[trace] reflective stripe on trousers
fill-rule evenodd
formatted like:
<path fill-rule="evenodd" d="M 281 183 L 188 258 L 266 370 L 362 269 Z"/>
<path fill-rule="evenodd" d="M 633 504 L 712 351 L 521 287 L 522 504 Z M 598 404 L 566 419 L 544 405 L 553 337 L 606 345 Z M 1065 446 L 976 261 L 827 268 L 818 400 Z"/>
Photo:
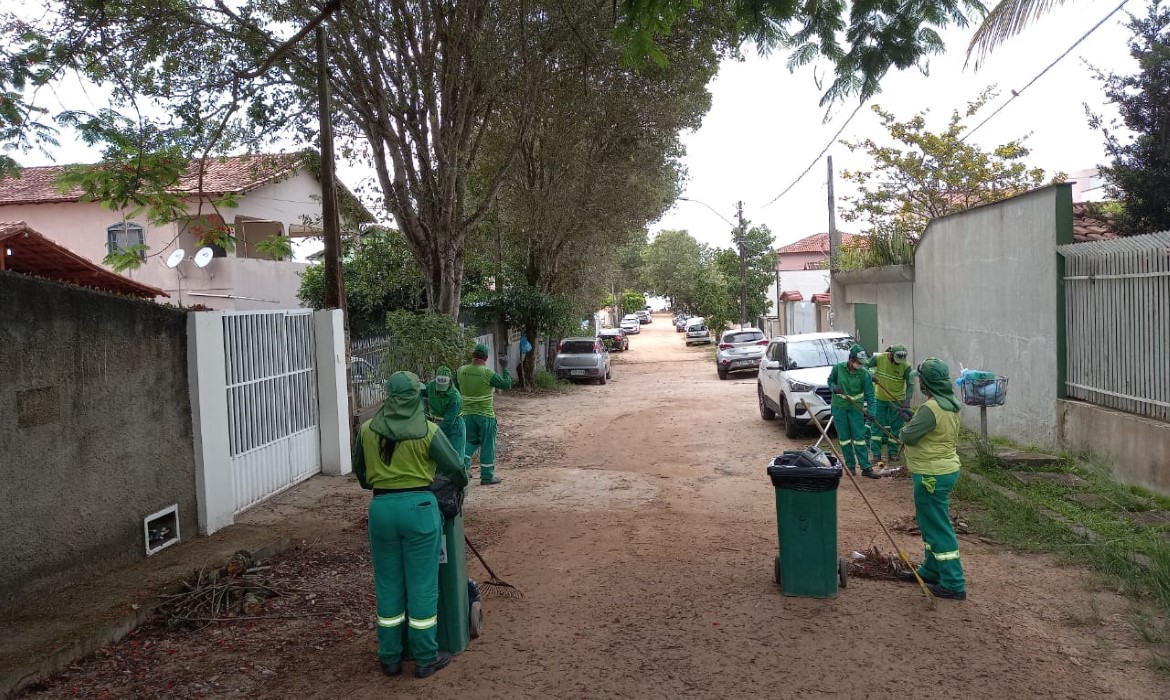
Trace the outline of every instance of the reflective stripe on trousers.
<path fill-rule="evenodd" d="M 395 627 L 400 626 L 406 619 L 406 614 L 401 614 L 394 617 L 384 617 L 378 616 L 377 620 L 379 627 Z"/>
<path fill-rule="evenodd" d="M 432 616 L 432 617 L 421 619 L 409 618 L 409 627 L 413 629 L 423 630 L 432 628 L 437 625 L 437 616 Z"/>
<path fill-rule="evenodd" d="M 947 552 L 933 552 L 933 555 L 936 560 L 941 561 L 957 560 L 960 558 L 960 554 L 958 550 Z"/>

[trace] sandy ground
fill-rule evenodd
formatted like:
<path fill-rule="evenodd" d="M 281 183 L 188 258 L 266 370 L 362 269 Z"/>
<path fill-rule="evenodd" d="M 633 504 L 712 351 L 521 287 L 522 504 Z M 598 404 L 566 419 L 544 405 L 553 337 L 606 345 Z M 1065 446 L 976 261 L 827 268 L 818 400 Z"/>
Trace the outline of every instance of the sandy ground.
<path fill-rule="evenodd" d="M 706 348 L 688 348 L 661 315 L 615 359 L 614 382 L 561 394 L 505 395 L 498 400 L 501 436 L 500 487 L 471 489 L 466 528 L 500 576 L 524 590 L 525 598 L 485 601 L 487 631 L 447 669 L 427 681 L 381 677 L 374 654 L 372 587 L 363 529 L 366 497 L 351 481 L 318 479 L 252 514 L 253 522 L 286 529 L 300 541 L 285 562 L 304 574 L 294 584 L 299 593 L 270 611 L 280 619 L 210 626 L 195 633 L 148 627 L 39 688 L 37 697 L 346 697 L 516 698 L 973 697 L 1170 698 L 1170 680 L 1146 669 L 1149 651 L 1129 622 L 1130 603 L 1079 569 L 1058 567 L 1046 558 L 1013 554 L 965 535 L 961 538 L 970 596 L 965 603 L 942 601 L 931 611 L 917 588 L 893 582 L 853 579 L 835 600 L 784 598 L 771 580 L 776 541 L 773 490 L 763 471 L 770 456 L 812 440 L 788 441 L 777 425 L 759 419 L 751 374 L 720 382 Z M 840 552 L 889 546 L 853 487 L 844 481 L 839 494 Z M 913 513 L 908 480 L 887 479 L 862 485 L 886 522 Z M 917 555 L 920 546 L 909 535 L 899 535 L 903 548 Z"/>

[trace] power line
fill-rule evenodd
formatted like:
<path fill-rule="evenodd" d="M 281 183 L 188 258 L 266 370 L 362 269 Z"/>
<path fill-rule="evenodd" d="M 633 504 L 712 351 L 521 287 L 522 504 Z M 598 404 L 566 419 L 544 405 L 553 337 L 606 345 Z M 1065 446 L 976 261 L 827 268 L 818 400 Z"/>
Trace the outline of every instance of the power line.
<path fill-rule="evenodd" d="M 1079 38 L 1061 54 L 1034 77 L 1021 89 L 1011 91 L 1011 97 L 990 114 L 980 123 L 965 133 L 959 140 L 960 144 L 1001 112 L 1024 92 L 1055 66 L 1127 4 L 1128 0 L 1123 1 Z"/>
<path fill-rule="evenodd" d="M 784 196 L 796 186 L 811 170 L 821 159 L 832 146 L 851 122 L 864 106 L 865 102 L 861 102 L 850 115 L 821 151 L 809 164 L 800 175 L 775 197 L 766 204 L 761 207 L 761 209 L 770 206 Z"/>

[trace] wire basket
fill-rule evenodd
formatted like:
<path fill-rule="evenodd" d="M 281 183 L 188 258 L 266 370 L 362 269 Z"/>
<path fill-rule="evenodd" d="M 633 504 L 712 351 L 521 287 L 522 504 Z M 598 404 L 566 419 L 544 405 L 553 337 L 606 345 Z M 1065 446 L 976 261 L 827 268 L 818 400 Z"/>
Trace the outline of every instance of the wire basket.
<path fill-rule="evenodd" d="M 987 407 L 1003 405 L 1006 400 L 1008 379 L 1004 377 L 996 377 L 991 379 L 981 379 L 967 380 L 961 383 L 963 403 L 970 406 Z"/>

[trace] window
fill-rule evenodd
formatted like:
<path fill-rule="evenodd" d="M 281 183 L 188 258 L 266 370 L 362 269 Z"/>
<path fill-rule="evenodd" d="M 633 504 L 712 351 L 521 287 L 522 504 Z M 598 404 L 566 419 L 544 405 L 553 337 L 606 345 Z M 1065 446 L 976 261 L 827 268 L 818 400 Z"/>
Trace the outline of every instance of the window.
<path fill-rule="evenodd" d="M 564 354 L 591 354 L 595 352 L 595 344 L 590 341 L 568 341 L 561 344 L 560 352 Z"/>
<path fill-rule="evenodd" d="M 724 333 L 723 342 L 728 343 L 742 343 L 757 342 L 764 339 L 764 334 L 759 331 L 738 331 Z"/>
<path fill-rule="evenodd" d="M 133 246 L 145 246 L 144 228 L 140 225 L 130 222 L 121 222 L 107 228 L 107 253 L 113 253 L 131 248 Z M 138 255 L 140 259 L 145 259 L 145 250 L 139 250 Z"/>

